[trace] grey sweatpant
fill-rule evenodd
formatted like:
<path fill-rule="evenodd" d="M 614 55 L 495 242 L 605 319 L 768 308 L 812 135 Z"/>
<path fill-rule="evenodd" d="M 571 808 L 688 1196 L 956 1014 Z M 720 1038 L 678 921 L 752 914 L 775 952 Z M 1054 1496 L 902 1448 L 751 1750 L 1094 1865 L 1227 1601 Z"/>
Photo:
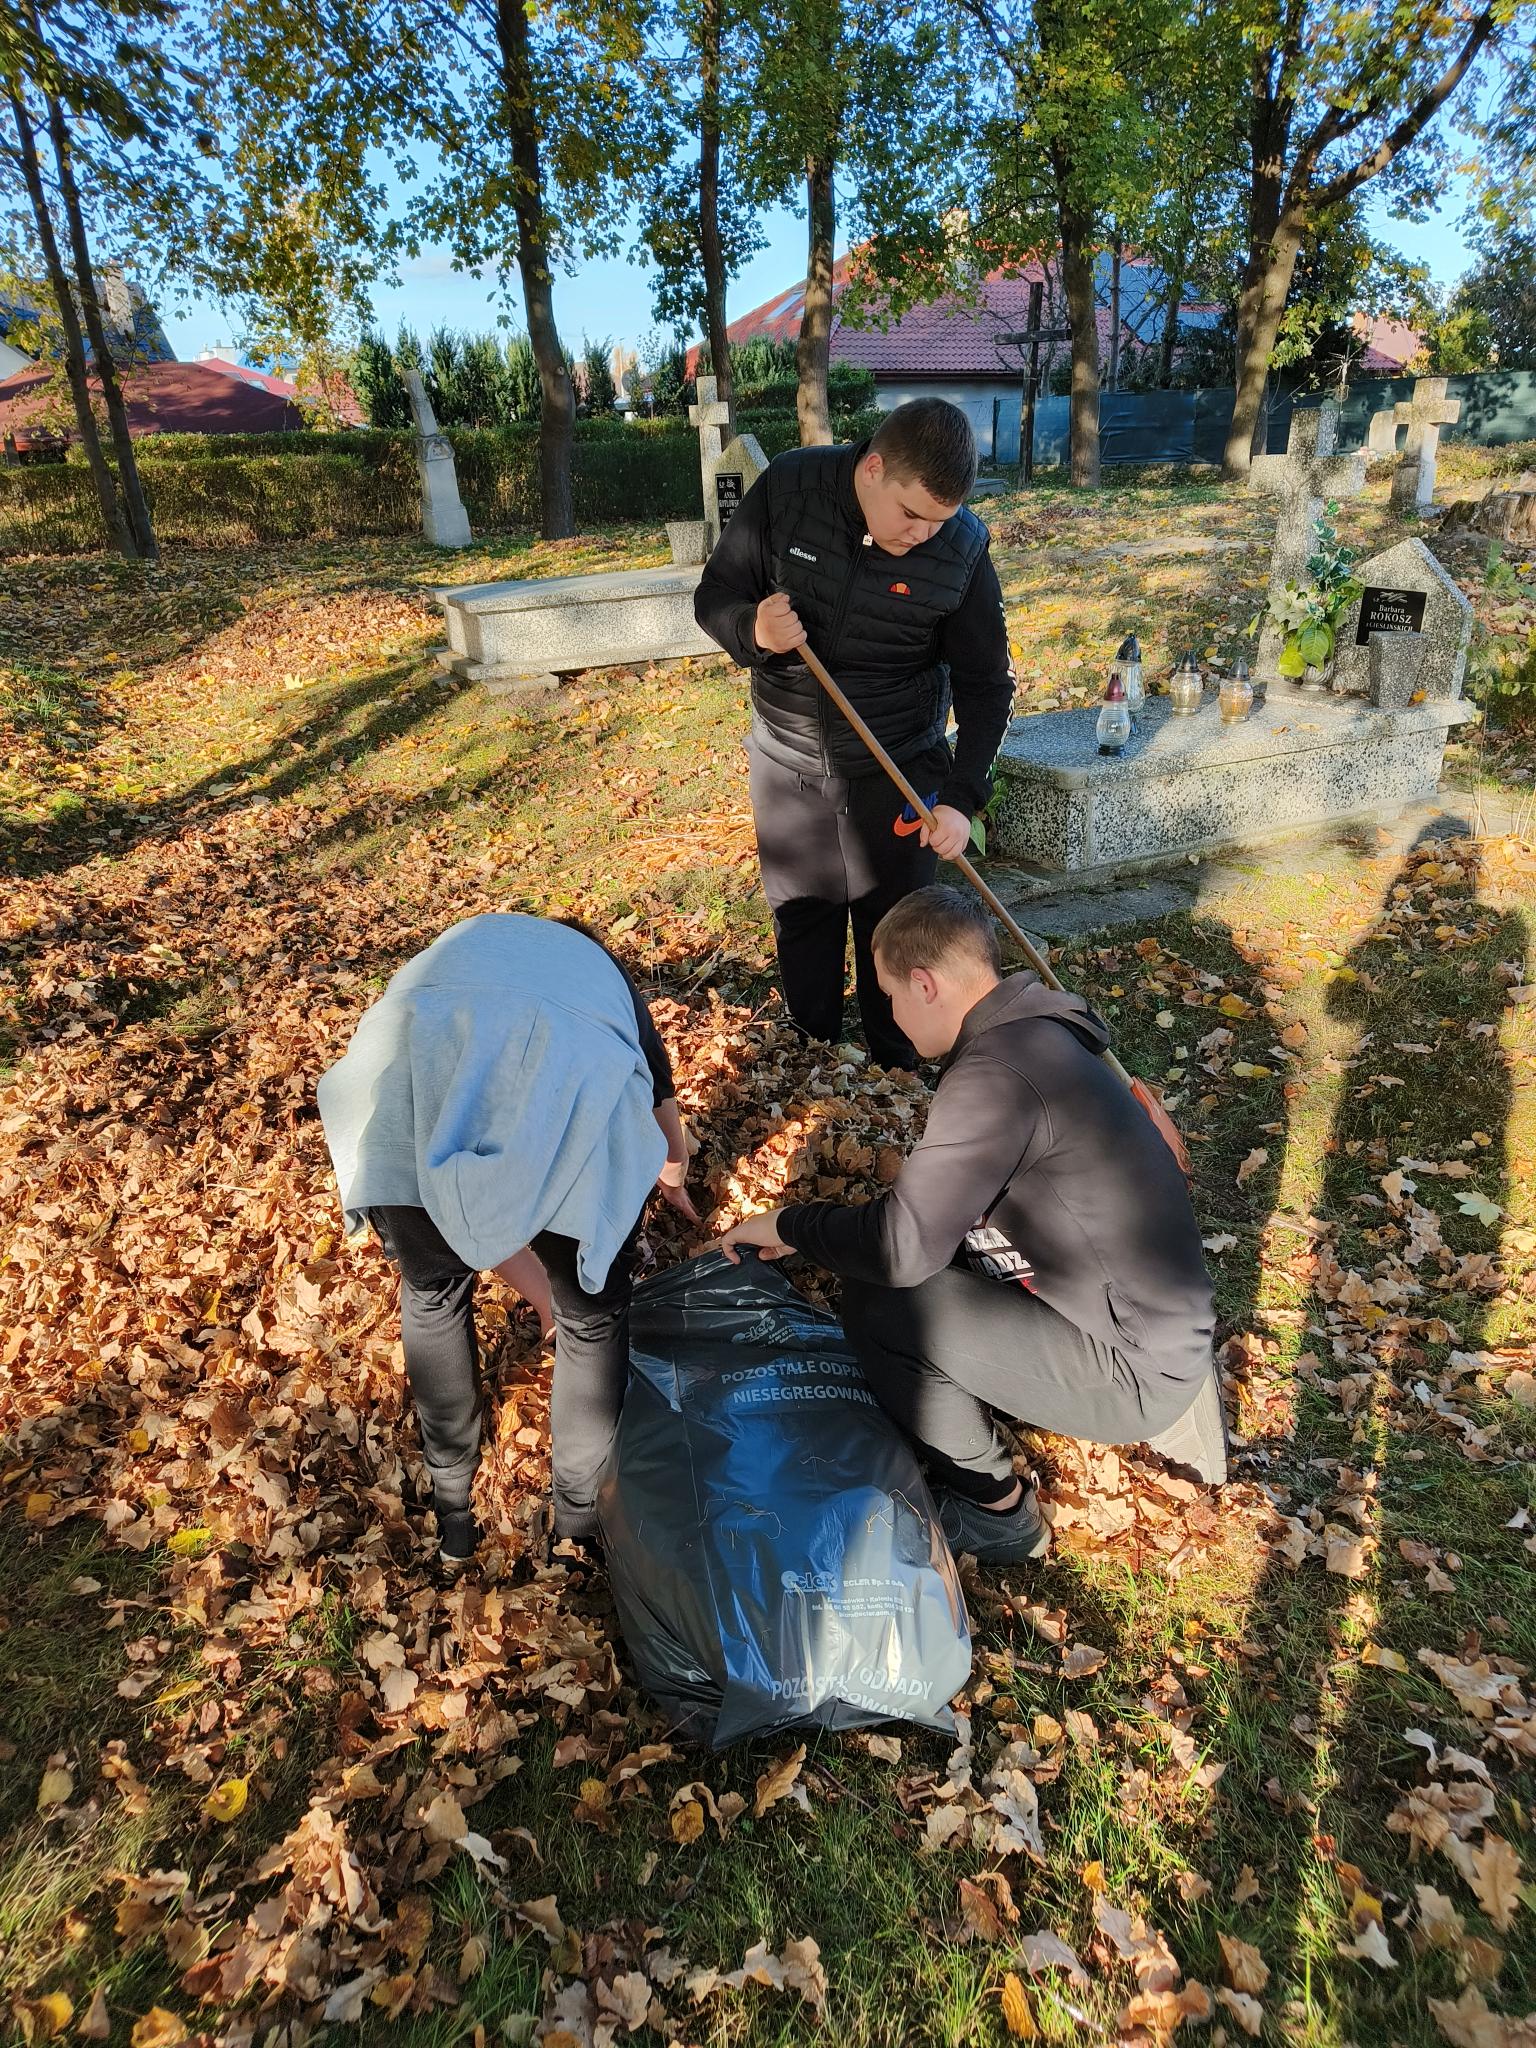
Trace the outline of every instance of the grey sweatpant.
<path fill-rule="evenodd" d="M 371 1209 L 368 1218 L 401 1276 L 401 1338 L 436 1510 L 444 1512 L 466 1509 L 480 1458 L 482 1402 L 473 1307 L 476 1273 L 453 1251 L 423 1208 L 398 1206 Z M 589 1295 L 578 1281 L 576 1240 L 542 1231 L 530 1243 L 548 1272 L 557 1335 L 550 1419 L 556 1533 L 583 1541 L 595 1532 L 594 1496 L 613 1443 L 629 1366 L 628 1321 L 636 1241 L 642 1219 L 638 1217 L 598 1293 Z"/>
<path fill-rule="evenodd" d="M 1124 1355 L 1090 1336 L 1020 1285 L 951 1265 L 910 1290 L 844 1280 L 841 1317 L 872 1392 L 897 1425 L 912 1439 L 936 1482 L 986 1506 L 1004 1497 L 1015 1482 L 1011 1460 L 993 1416 L 1106 1445 L 1146 1442 L 1186 1413 L 1205 1380 L 1174 1379 L 1134 1368 Z"/>

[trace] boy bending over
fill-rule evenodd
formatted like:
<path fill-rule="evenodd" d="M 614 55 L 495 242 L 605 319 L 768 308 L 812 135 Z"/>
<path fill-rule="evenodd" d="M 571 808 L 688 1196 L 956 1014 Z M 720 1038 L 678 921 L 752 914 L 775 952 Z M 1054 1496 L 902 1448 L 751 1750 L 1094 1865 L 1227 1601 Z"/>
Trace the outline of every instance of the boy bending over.
<path fill-rule="evenodd" d="M 1080 996 L 1051 990 L 1032 972 L 1003 978 L 996 936 L 983 908 L 956 890 L 933 885 L 908 896 L 885 915 L 872 935 L 875 966 L 898 1023 L 920 1055 L 945 1060 L 924 1135 L 887 1194 L 861 1206 L 820 1200 L 751 1217 L 725 1234 L 724 1249 L 750 1244 L 771 1258 L 796 1250 L 843 1279 L 843 1320 L 874 1394 L 926 1459 L 950 1545 L 992 1563 L 1039 1556 L 1048 1539 L 1033 1490 L 1017 1478 L 994 1415 L 1098 1443 L 1146 1443 L 1213 1482 L 1225 1479 L 1225 1442 L 1212 1351 L 1214 1305 L 1184 1176 L 1152 1122 L 1102 1060 L 1108 1031 Z"/>

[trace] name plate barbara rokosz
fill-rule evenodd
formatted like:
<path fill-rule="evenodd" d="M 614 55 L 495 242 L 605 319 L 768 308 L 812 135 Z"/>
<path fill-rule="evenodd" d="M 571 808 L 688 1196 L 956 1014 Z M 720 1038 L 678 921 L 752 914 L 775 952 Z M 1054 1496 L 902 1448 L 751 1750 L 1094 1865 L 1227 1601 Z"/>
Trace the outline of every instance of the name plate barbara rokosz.
<path fill-rule="evenodd" d="M 1428 593 L 1421 589 L 1367 586 L 1362 593 L 1356 639 L 1357 646 L 1367 646 L 1371 633 L 1392 634 L 1416 633 L 1422 630 Z"/>

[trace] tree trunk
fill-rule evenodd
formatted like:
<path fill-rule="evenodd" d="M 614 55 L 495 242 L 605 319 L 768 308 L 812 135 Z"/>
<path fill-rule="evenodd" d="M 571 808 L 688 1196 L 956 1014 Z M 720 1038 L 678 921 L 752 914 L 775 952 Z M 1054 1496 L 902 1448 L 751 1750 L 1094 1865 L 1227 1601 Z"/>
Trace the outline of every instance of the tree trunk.
<path fill-rule="evenodd" d="M 734 391 L 726 315 L 726 277 L 719 222 L 721 0 L 703 0 L 700 35 L 701 109 L 700 168 L 700 249 L 705 295 L 705 324 L 718 400 L 727 407 L 726 441 L 734 435 Z"/>
<path fill-rule="evenodd" d="M 118 488 L 137 557 L 150 563 L 159 562 L 159 551 L 138 469 L 123 394 L 102 318 L 77 185 L 74 177 L 70 139 L 62 105 L 51 95 L 46 98 L 48 122 L 83 317 L 104 402 L 117 469 Z"/>
<path fill-rule="evenodd" d="M 74 408 L 77 430 L 96 491 L 105 530 L 126 560 L 138 558 L 133 536 L 111 471 L 105 459 L 91 403 L 85 345 L 78 310 L 56 238 L 41 174 L 34 133 L 25 104 L 14 90 L 6 95 L 17 131 L 20 167 L 33 211 L 38 238 L 65 341 L 64 366 Z"/>
<path fill-rule="evenodd" d="M 575 532 L 571 475 L 575 398 L 555 320 L 533 86 L 528 16 L 521 0 L 497 0 L 496 23 L 514 173 L 513 202 L 518 234 L 518 264 L 523 287 L 529 338 L 540 377 L 541 532 L 545 539 L 567 538 Z"/>
<path fill-rule="evenodd" d="M 1230 481 L 1245 481 L 1262 428 L 1263 401 L 1269 361 L 1294 267 L 1296 248 L 1284 262 L 1278 302 L 1268 320 L 1264 308 L 1272 304 L 1285 195 L 1291 119 L 1284 62 L 1277 79 L 1273 74 L 1273 52 L 1259 50 L 1252 57 L 1249 131 L 1251 164 L 1248 218 L 1248 251 L 1237 308 L 1234 410 L 1223 458 L 1223 475 Z M 1267 335 L 1260 348 L 1259 335 L 1267 327 Z"/>
<path fill-rule="evenodd" d="M 1262 427 L 1265 385 L 1302 240 L 1302 221 L 1289 213 L 1281 219 L 1257 266 L 1250 260 L 1239 303 L 1237 379 L 1234 409 L 1223 459 L 1223 476 L 1231 482 L 1245 481 Z"/>
<path fill-rule="evenodd" d="M 1096 488 L 1100 481 L 1099 402 L 1100 370 L 1093 254 L 1090 242 L 1091 220 L 1063 203 L 1059 206 L 1063 280 L 1071 331 L 1070 480 L 1074 488 Z"/>
<path fill-rule="evenodd" d="M 832 440 L 828 382 L 833 301 L 833 258 L 835 231 L 833 155 L 830 146 L 825 154 L 807 161 L 809 248 L 802 323 L 797 346 L 797 411 L 802 445 L 829 444 Z"/>
<path fill-rule="evenodd" d="M 1159 345 L 1158 381 L 1160 388 L 1169 388 L 1173 373 L 1173 360 L 1177 345 L 1179 325 L 1179 313 L 1183 287 L 1183 262 L 1179 263 L 1176 272 L 1171 271 L 1167 278 L 1168 298 Z"/>

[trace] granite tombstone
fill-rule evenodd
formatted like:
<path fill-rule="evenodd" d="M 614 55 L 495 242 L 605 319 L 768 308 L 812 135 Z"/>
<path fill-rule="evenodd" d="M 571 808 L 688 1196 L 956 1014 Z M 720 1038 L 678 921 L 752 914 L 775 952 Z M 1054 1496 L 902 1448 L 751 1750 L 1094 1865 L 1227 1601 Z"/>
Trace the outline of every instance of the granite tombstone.
<path fill-rule="evenodd" d="M 1336 693 L 1364 695 L 1381 705 L 1460 698 L 1473 625 L 1472 604 L 1422 540 L 1411 536 L 1355 565 L 1354 574 L 1365 588 L 1339 621 L 1332 683 Z M 1373 651 L 1381 640 L 1409 642 L 1377 655 Z M 1415 642 L 1419 659 L 1412 660 Z"/>
<path fill-rule="evenodd" d="M 1337 405 L 1326 400 L 1321 407 L 1293 412 L 1286 453 L 1256 458 L 1250 467 L 1251 488 L 1278 499 L 1277 521 L 1268 582 L 1270 604 L 1283 597 L 1288 586 L 1305 587 L 1311 580 L 1307 565 L 1315 545 L 1314 532 L 1317 517 L 1329 500 L 1355 495 L 1365 487 L 1366 453 L 1336 454 L 1339 418 Z M 1272 686 L 1283 682 L 1278 665 L 1286 636 L 1267 609 L 1260 630 L 1255 667 L 1256 677 Z"/>
<path fill-rule="evenodd" d="M 415 449 L 422 494 L 422 528 L 425 539 L 436 546 L 458 549 L 472 545 L 471 531 L 458 489 L 452 447 L 440 431 L 419 372 L 408 368 L 404 373 L 415 422 Z"/>

